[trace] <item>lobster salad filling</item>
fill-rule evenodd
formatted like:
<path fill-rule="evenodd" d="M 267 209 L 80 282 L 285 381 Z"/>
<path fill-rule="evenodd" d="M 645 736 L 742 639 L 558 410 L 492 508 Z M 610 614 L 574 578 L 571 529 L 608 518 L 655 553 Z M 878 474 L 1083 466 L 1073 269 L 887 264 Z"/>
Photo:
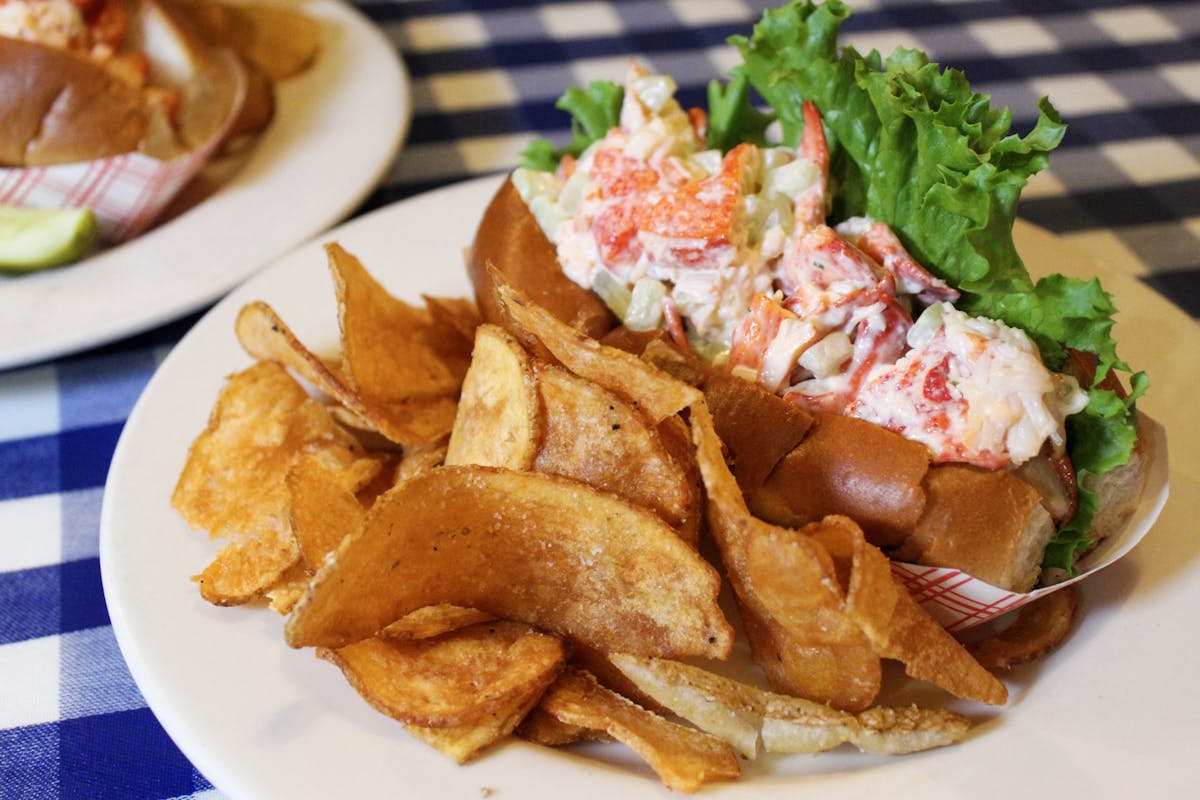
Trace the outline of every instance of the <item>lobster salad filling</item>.
<path fill-rule="evenodd" d="M 1022 329 L 956 309 L 959 292 L 913 259 L 888 224 L 858 215 L 830 225 L 829 151 L 820 114 L 813 102 L 803 103 L 803 133 L 797 147 L 740 142 L 725 153 L 706 147 L 706 113 L 679 105 L 674 80 L 633 65 L 625 82 L 617 123 L 577 156 L 564 156 L 554 172 L 519 168 L 511 178 L 555 248 L 565 275 L 599 294 L 629 329 L 665 329 L 678 346 L 805 407 L 864 418 L 928 446 L 934 461 L 966 462 L 993 469 L 1018 466 L 1045 452 L 1061 454 L 1065 445 L 1065 419 L 1087 407 L 1088 394 L 1073 377 L 1047 369 L 1035 344 Z"/>

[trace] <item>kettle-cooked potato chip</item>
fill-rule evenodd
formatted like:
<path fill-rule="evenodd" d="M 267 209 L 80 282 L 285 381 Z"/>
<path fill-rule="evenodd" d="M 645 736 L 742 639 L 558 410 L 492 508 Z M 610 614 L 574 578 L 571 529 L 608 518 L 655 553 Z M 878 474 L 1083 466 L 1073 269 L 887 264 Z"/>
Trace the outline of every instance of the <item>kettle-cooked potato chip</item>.
<path fill-rule="evenodd" d="M 383 403 L 365 397 L 349 382 L 341 370 L 327 363 L 303 344 L 270 306 L 261 302 L 253 302 L 242 308 L 234 325 L 239 342 L 248 355 L 259 360 L 271 360 L 287 366 L 316 389 L 337 401 L 350 416 L 351 420 L 344 420 L 334 407 L 335 416 L 354 427 L 378 433 L 392 442 L 404 445 L 423 445 L 436 441 L 450 431 L 456 411 L 456 399 L 450 395 L 436 395 Z"/>
<path fill-rule="evenodd" d="M 371 638 L 319 654 L 339 666 L 359 693 L 378 710 L 398 720 L 424 727 L 451 727 L 473 723 L 498 710 L 522 706 L 530 694 L 538 695 L 553 681 L 564 661 L 564 649 L 560 639 L 531 629 L 528 625 L 504 621 L 489 621 L 465 627 L 434 637 L 416 640 Z"/>
<path fill-rule="evenodd" d="M 582 742 L 595 741 L 605 742 L 612 741 L 612 737 L 604 731 L 563 722 L 538 706 L 535 706 L 520 724 L 514 732 L 519 737 L 536 744 L 553 747 L 558 747 Z"/>
<path fill-rule="evenodd" d="M 704 783 L 736 779 L 741 773 L 734 751 L 723 741 L 706 733 L 671 722 L 600 686 L 589 673 L 569 669 L 562 674 L 541 699 L 540 707 L 564 723 L 603 731 L 632 749 L 652 767 L 669 789 L 689 793 L 697 791 Z"/>
<path fill-rule="evenodd" d="M 219 396 L 205 430 L 194 440 L 171 501 L 192 527 L 207 529 L 212 537 L 233 539 L 197 578 L 202 595 L 211 602 L 226 605 L 246 602 L 271 587 L 301 555 L 290 526 L 290 499 L 284 478 L 298 454 L 308 453 L 338 470 L 350 470 L 367 480 L 379 468 L 375 459 L 367 458 L 357 440 L 336 425 L 324 407 L 316 401 L 276 362 L 260 362 L 232 376 Z"/>
<path fill-rule="evenodd" d="M 470 360 L 470 342 L 463 343 L 458 337 L 445 337 L 427 309 L 411 305 L 393 296 L 368 272 L 357 258 L 334 242 L 325 247 L 335 287 L 344 371 L 350 384 L 370 403 L 384 405 L 432 396 L 457 397 Z"/>
<path fill-rule="evenodd" d="M 445 464 L 473 464 L 528 470 L 532 465 L 542 438 L 543 414 L 530 357 L 517 340 L 496 325 L 480 326 L 477 331 L 471 364 L 464 379 L 457 413 L 447 449 Z"/>
<path fill-rule="evenodd" d="M 323 566 L 288 622 L 285 634 L 290 645 L 338 647 L 371 636 L 395 619 L 424 606 L 447 603 L 474 608 L 582 640 L 599 648 L 658 655 L 726 657 L 732 642 L 732 631 L 717 602 L 721 582 L 715 570 L 658 517 L 621 499 L 566 478 L 477 466 L 436 467 L 403 483 L 378 499 L 359 530 L 343 541 L 334 557 Z"/>
<path fill-rule="evenodd" d="M 957 696 L 993 705 L 1003 705 L 1007 699 L 1007 689 L 956 640 L 919 606 L 892 574 L 889 561 L 879 550 L 867 542 L 861 529 L 846 520 L 850 524 L 824 525 L 813 529 L 811 535 L 833 558 L 843 582 L 846 613 L 857 622 L 880 656 L 901 661 L 910 677 L 929 681 Z"/>
<path fill-rule="evenodd" d="M 285 477 L 290 499 L 290 523 L 303 560 L 310 573 L 315 572 L 346 535 L 359 527 L 366 512 L 354 494 L 361 486 L 361 481 L 350 482 L 337 471 L 331 469 L 317 457 L 306 454 L 297 458 Z"/>
<path fill-rule="evenodd" d="M 318 650 L 319 655 L 340 667 L 350 684 L 376 709 L 400 721 L 410 734 L 461 764 L 468 761 L 489 745 L 507 736 L 532 710 L 561 668 L 563 656 L 562 642 L 518 624 L 501 622 L 474 626 L 449 633 L 437 639 L 418 642 L 370 639 L 336 650 Z"/>
<path fill-rule="evenodd" d="M 881 686 L 882 670 L 879 657 L 857 624 L 845 612 L 830 557 L 801 533 L 771 525 L 750 515 L 737 483 L 725 463 L 720 443 L 705 403 L 700 402 L 691 408 L 690 419 L 708 499 L 708 522 L 738 602 L 752 654 L 775 689 L 827 703 L 846 710 L 862 710 L 873 701 Z"/>
<path fill-rule="evenodd" d="M 489 746 L 502 740 L 514 731 L 517 727 L 535 707 L 540 697 L 539 693 L 532 693 L 523 703 L 489 713 L 479 720 L 459 726 L 441 727 L 420 726 L 410 723 L 403 723 L 405 730 L 413 736 L 460 764 L 468 762 Z"/>
<path fill-rule="evenodd" d="M 622 396 L 644 412 L 655 422 L 661 422 L 695 403 L 702 395 L 697 389 L 673 378 L 649 363 L 630 353 L 603 345 L 572 328 L 529 300 L 497 274 L 498 294 L 521 339 L 528 345 L 530 340 L 542 346 L 569 370 Z"/>
<path fill-rule="evenodd" d="M 1047 594 L 1017 610 L 1015 620 L 1000 632 L 970 643 L 967 650 L 987 669 L 1004 670 L 1038 659 L 1059 645 L 1070 631 L 1078 604 L 1078 586 L 1072 585 Z"/>
<path fill-rule="evenodd" d="M 561 368 L 543 362 L 536 365 L 536 384 L 544 411 L 545 434 L 532 467 L 536 471 L 572 477 L 652 510 L 674 527 L 683 529 L 689 521 L 698 522 L 702 497 L 697 474 L 682 456 L 676 456 L 665 440 L 670 431 L 652 423 L 638 409 L 614 393 Z M 699 531 L 694 523 L 684 536 L 694 545 Z"/>
<path fill-rule="evenodd" d="M 479 610 L 446 604 L 425 607 L 412 612 L 390 624 L 379 632 L 378 636 L 389 639 L 407 641 L 424 639 L 433 637 L 478 623 L 493 620 L 493 616 Z"/>
<path fill-rule="evenodd" d="M 885 754 L 903 754 L 949 745 L 961 740 L 971 727 L 967 717 L 940 709 L 874 707 L 853 715 L 803 698 L 766 691 L 682 662 L 613 653 L 609 659 L 645 692 L 685 719 L 733 745 L 744 757 L 755 758 L 762 752 L 817 753 L 849 742 L 865 752 Z"/>

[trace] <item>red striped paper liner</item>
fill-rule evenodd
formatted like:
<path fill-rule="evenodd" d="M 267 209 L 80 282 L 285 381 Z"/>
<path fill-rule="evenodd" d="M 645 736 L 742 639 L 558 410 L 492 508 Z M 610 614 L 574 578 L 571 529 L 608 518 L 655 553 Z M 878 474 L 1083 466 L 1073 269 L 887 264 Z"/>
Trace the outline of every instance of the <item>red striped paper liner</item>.
<path fill-rule="evenodd" d="M 136 151 L 98 160 L 42 167 L 0 168 L 0 204 L 36 208 L 90 208 L 96 216 L 100 237 L 105 243 L 119 243 L 140 234 L 160 215 L 183 187 L 202 169 L 223 137 L 215 136 L 205 144 L 169 161 L 158 160 Z"/>

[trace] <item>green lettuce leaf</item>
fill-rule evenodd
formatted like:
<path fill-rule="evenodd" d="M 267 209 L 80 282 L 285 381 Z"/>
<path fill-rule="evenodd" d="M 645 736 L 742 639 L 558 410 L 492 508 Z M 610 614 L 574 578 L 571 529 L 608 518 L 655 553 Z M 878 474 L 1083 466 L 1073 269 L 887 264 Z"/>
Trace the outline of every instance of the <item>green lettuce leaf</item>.
<path fill-rule="evenodd" d="M 750 37 L 736 36 L 730 40 L 744 58 L 733 74 L 748 80 L 778 114 L 785 143 L 796 145 L 803 132 L 802 101 L 813 100 L 822 112 L 830 152 L 835 218 L 863 215 L 888 222 L 917 260 L 964 292 L 958 307 L 973 314 L 995 318 L 1029 332 L 1050 367 L 1059 368 L 1069 347 L 1098 355 L 1100 379 L 1111 369 L 1129 370 L 1117 356 L 1111 333 L 1116 307 L 1097 281 L 1082 281 L 1055 275 L 1034 283 L 1016 249 L 1012 234 L 1018 199 L 1029 178 L 1048 165 L 1050 152 L 1061 142 L 1066 127 L 1047 98 L 1039 100 L 1036 126 L 1024 137 L 1011 133 L 1012 117 L 1008 109 L 992 109 L 989 96 L 973 92 L 961 71 L 942 68 L 918 51 L 899 48 L 885 60 L 875 50 L 864 56 L 851 47 L 838 47 L 838 31 L 851 10 L 840 0 L 795 2 L 765 13 Z M 1068 430 L 1071 456 L 1079 474 L 1099 474 L 1126 460 L 1137 434 L 1134 402 L 1148 384 L 1141 373 L 1132 377 L 1136 389 L 1119 409 L 1093 387 L 1088 409 L 1073 418 Z M 1054 549 L 1054 561 L 1068 563 L 1085 538 L 1094 510 L 1094 498 L 1084 498 L 1073 524 L 1082 534 L 1066 525 Z M 1105 456 L 1093 452 L 1095 437 L 1103 437 Z"/>
<path fill-rule="evenodd" d="M 1048 152 L 1060 142 L 1065 129 L 1049 101 L 1041 100 L 1037 127 L 1025 138 L 1010 134 L 1011 113 L 991 108 L 988 96 L 972 92 L 962 72 L 941 68 L 918 51 L 898 48 L 885 62 L 875 50 L 864 57 L 851 47 L 838 48 L 838 31 L 850 8 L 838 0 L 819 5 L 807 0 L 766 12 L 750 38 L 732 37 L 744 60 L 733 72 L 746 77 L 779 115 L 785 143 L 795 145 L 803 132 L 802 102 L 809 98 L 821 109 L 830 144 L 831 180 L 835 186 L 835 217 L 866 215 L 889 222 L 916 258 L 964 292 L 975 294 L 1027 292 L 1033 285 L 1012 241 L 1011 229 L 1019 196 L 1029 177 L 1048 165 Z"/>
<path fill-rule="evenodd" d="M 523 150 L 520 166 L 530 169 L 551 172 L 555 171 L 562 158 L 567 155 L 577 157 L 594 142 L 604 137 L 609 130 L 619 124 L 620 111 L 624 95 L 624 87 L 612 81 L 592 81 L 585 89 L 571 87 L 556 101 L 556 108 L 570 113 L 572 117 L 572 138 L 565 147 L 557 148 L 546 139 L 535 139 Z"/>
<path fill-rule="evenodd" d="M 1090 531 L 1098 505 L 1098 496 L 1086 487 L 1089 478 L 1106 472 L 1127 462 L 1136 441 L 1136 400 L 1148 390 L 1149 380 L 1143 372 L 1137 372 L 1131 378 L 1131 391 L 1124 399 L 1111 390 L 1092 387 L 1089 392 L 1089 404 L 1086 412 L 1067 418 L 1069 450 L 1079 486 L 1078 507 L 1075 516 L 1060 528 L 1048 546 L 1043 561 L 1043 566 L 1060 568 L 1074 575 L 1076 553 L 1087 549 L 1093 542 Z"/>
<path fill-rule="evenodd" d="M 765 113 L 754 106 L 749 97 L 749 81 L 743 76 L 736 76 L 727 84 L 715 80 L 710 82 L 707 88 L 708 116 L 706 147 L 726 153 L 742 142 L 750 142 L 760 146 L 767 145 L 766 131 L 775 118 L 774 113 Z"/>

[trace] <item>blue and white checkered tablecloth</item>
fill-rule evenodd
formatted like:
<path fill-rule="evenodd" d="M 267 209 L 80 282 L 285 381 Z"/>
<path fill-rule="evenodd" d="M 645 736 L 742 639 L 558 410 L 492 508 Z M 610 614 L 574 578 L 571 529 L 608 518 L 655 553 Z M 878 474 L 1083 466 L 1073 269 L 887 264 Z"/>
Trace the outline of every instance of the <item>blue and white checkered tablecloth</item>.
<path fill-rule="evenodd" d="M 218 798 L 219 794 L 174 746 L 135 687 L 116 644 L 101 591 L 98 551 L 99 512 L 108 463 L 124 422 L 155 367 L 196 319 L 194 315 L 118 343 L 45 363 L 0 372 L 0 798 Z M 1048 93 L 1070 125 L 1066 140 L 1025 194 L 1021 214 L 1141 279 L 1194 317 L 1200 314 L 1200 4 L 1190 0 L 1149 3 L 1071 0 L 859 0 L 846 30 L 857 49 L 889 52 L 897 44 L 920 47 L 936 61 L 965 69 L 974 87 L 1015 110 L 1017 131 L 1029 130 L 1037 97 Z M 414 116 L 407 144 L 360 213 L 436 186 L 509 167 L 532 133 L 563 139 L 566 120 L 552 105 L 564 88 L 599 77 L 620 78 L 629 55 L 679 78 L 683 101 L 699 104 L 705 83 L 734 62 L 725 38 L 748 28 L 770 2 L 710 0 L 538 3 L 531 0 L 451 0 L 447 2 L 359 2 L 402 51 L 413 81 Z"/>

